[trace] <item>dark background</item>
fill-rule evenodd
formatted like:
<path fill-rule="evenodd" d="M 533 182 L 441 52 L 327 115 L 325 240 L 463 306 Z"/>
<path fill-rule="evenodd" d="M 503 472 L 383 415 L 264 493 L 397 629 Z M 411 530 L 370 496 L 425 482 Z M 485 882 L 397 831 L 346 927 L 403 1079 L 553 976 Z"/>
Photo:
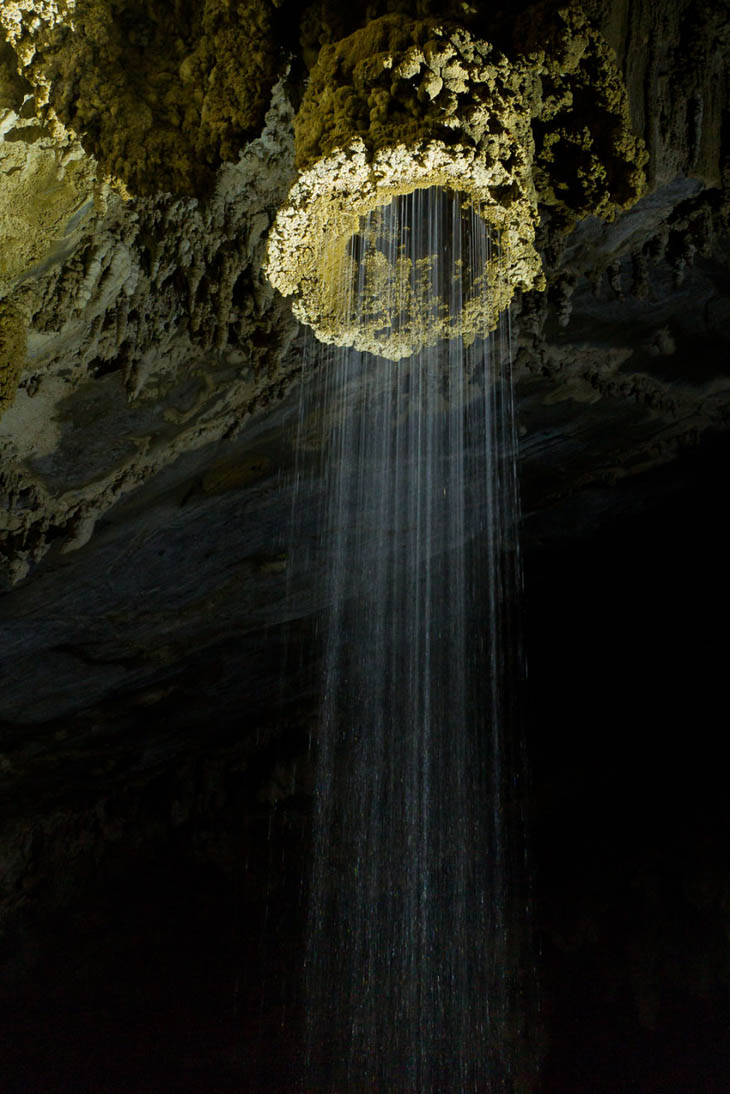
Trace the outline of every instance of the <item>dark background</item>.
<path fill-rule="evenodd" d="M 524 622 L 529 669 L 524 706 L 531 781 L 530 819 L 541 1071 L 540 1092 L 717 1091 L 727 1090 L 730 866 L 727 852 L 730 821 L 724 762 L 725 621 L 728 607 L 727 544 L 723 507 L 728 441 L 718 436 L 637 482 L 616 485 L 603 495 L 611 510 L 576 534 L 558 510 L 526 517 Z M 240 643 L 258 651 L 259 682 L 239 676 L 229 696 L 246 714 L 233 719 L 223 698 L 185 727 L 180 708 L 136 708 L 135 733 L 159 749 L 158 769 L 141 774 L 129 761 L 107 780 L 84 782 L 90 809 L 82 810 L 79 787 L 66 786 L 45 831 L 37 819 L 28 837 L 38 842 L 35 902 L 2 955 L 6 958 L 2 1007 L 3 1091 L 293 1090 L 300 1056 L 300 977 L 311 783 L 306 761 L 308 730 L 317 714 L 313 667 L 300 668 L 316 645 L 310 622 L 262 630 Z M 94 835 L 94 799 L 104 793 L 104 836 Z M 275 681 L 265 704 L 254 706 L 266 675 Z M 278 677 L 286 645 L 288 670 Z"/>

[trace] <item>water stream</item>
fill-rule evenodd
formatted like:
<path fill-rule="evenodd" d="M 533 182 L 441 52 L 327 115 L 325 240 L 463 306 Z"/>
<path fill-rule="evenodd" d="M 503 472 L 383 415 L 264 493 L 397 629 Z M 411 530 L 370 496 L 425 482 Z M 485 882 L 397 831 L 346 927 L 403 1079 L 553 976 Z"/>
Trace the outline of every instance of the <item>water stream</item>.
<path fill-rule="evenodd" d="M 521 664 L 516 608 L 520 583 L 515 419 L 512 389 L 509 316 L 505 313 L 497 331 L 470 344 L 453 337 L 397 363 L 347 349 L 316 345 L 316 383 L 308 384 L 302 423 L 316 417 L 326 436 L 319 534 L 330 549 L 321 579 L 326 608 L 321 720 L 315 742 L 316 792 L 306 962 L 307 1075 L 303 1089 L 344 1094 L 362 1091 L 428 1094 L 516 1090 L 526 984 L 521 799 L 522 758 L 515 710 Z M 363 226 L 361 253 L 375 247 L 410 278 L 410 294 L 393 279 L 394 306 L 445 307 L 454 315 L 499 240 L 454 192 L 428 190 L 397 199 Z M 363 282 L 352 284 L 348 306 L 358 309 Z"/>

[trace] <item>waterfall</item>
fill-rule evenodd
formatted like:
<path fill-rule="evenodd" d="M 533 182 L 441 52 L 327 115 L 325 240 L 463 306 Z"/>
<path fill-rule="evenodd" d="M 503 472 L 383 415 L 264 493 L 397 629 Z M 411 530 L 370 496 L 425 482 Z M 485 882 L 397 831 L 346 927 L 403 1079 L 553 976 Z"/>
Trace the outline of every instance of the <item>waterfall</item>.
<path fill-rule="evenodd" d="M 325 609 L 321 720 L 314 744 L 316 784 L 305 979 L 307 1038 L 305 1091 L 422 1093 L 516 1090 L 525 983 L 522 875 L 521 751 L 514 709 L 520 662 L 516 607 L 520 581 L 515 429 L 508 314 L 496 331 L 467 345 L 461 337 L 447 339 L 397 363 L 346 348 L 309 345 L 318 358 L 307 383 L 299 425 L 316 417 L 327 439 L 319 473 L 323 486 L 319 533 L 329 552 L 321 579 Z M 354 247 L 360 273 L 344 290 L 348 307 L 373 314 L 368 269 L 382 256 L 396 273 L 388 287 L 391 321 L 405 329 L 426 313 L 457 314 L 500 240 L 456 192 L 433 189 L 398 198 L 368 218 Z"/>

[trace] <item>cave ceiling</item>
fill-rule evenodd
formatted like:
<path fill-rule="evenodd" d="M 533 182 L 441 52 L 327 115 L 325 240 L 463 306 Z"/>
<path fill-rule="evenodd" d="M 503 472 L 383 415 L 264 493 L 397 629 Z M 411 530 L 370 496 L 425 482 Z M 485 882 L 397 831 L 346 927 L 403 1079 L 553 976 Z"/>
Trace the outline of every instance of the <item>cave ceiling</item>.
<path fill-rule="evenodd" d="M 241 670 L 260 705 L 271 685 L 271 665 L 257 662 L 257 637 L 266 627 L 315 615 L 311 581 L 292 582 L 289 561 L 304 545 L 288 544 L 299 386 L 308 339 L 263 272 L 268 231 L 295 177 L 294 119 L 319 50 L 385 13 L 433 17 L 435 5 L 410 3 L 352 4 L 138 0 L 4 0 L 0 22 L 0 288 L 0 582 L 2 586 L 2 769 L 50 786 L 60 765 L 74 763 L 99 726 L 131 726 L 158 703 L 182 725 L 203 718 L 213 704 L 223 719 L 241 702 Z M 653 472 L 727 427 L 730 416 L 730 129 L 728 125 L 728 4 L 589 1 L 583 6 L 613 51 L 627 90 L 631 124 L 647 150 L 645 193 L 610 221 L 585 213 L 567 220 L 556 203 L 543 205 L 536 238 L 546 277 L 546 291 L 518 294 L 512 306 L 525 532 L 530 543 L 575 536 L 626 507 L 640 506 Z M 461 19 L 504 49 L 530 49 L 529 32 L 548 24 L 554 4 L 495 11 L 493 4 L 458 5 Z M 312 543 L 317 530 L 304 521 L 302 536 Z M 312 565 L 326 566 L 327 544 Z"/>

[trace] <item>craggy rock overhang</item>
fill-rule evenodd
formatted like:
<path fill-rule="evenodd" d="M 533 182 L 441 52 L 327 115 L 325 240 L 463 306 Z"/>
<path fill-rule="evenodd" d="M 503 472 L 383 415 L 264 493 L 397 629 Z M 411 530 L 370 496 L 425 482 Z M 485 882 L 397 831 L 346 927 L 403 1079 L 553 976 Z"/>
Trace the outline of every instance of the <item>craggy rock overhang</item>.
<path fill-rule="evenodd" d="M 297 325 L 263 269 L 287 291 L 293 288 L 272 250 L 294 186 L 316 188 L 316 172 L 355 131 L 367 157 L 393 164 L 393 149 L 436 131 L 428 116 L 440 104 L 438 142 L 452 165 L 482 149 L 499 168 L 482 188 L 498 218 L 508 216 L 495 198 L 497 178 L 512 195 L 518 294 L 513 300 L 518 372 L 540 406 L 567 400 L 581 413 L 603 398 L 641 427 L 613 454 L 611 475 L 666 458 L 680 444 L 726 422 L 727 391 L 722 368 L 701 380 L 680 365 L 670 306 L 663 314 L 664 282 L 696 292 L 714 316 L 723 305 L 711 303 L 727 225 L 727 149 L 720 115 L 726 81 L 727 32 L 711 5 L 678 4 L 660 12 L 649 4 L 527 7 L 516 16 L 473 5 L 459 14 L 463 42 L 493 42 L 489 56 L 476 58 L 492 89 L 470 105 L 471 136 L 457 127 L 459 152 L 444 137 L 443 118 L 458 117 L 460 97 L 483 85 L 439 73 L 444 48 L 416 57 L 435 25 L 428 5 L 349 9 L 346 17 L 323 5 L 118 3 L 110 0 L 14 0 L 3 5 L 0 21 L 7 41 L 0 54 L 0 221 L 5 239 L 0 262 L 0 390 L 5 582 L 25 578 L 51 548 L 65 552 L 86 544 L 100 515 L 182 454 L 239 432 L 246 417 L 285 395 L 298 366 Z M 638 328 L 604 345 L 580 329 L 579 315 L 621 308 Z M 524 103 L 515 116 L 517 144 L 503 137 L 494 102 L 516 102 Z M 400 50 L 400 91 L 383 94 L 383 60 Z M 407 76 L 409 63 L 423 71 L 417 80 Z M 525 291 L 546 279 L 547 292 Z"/>

